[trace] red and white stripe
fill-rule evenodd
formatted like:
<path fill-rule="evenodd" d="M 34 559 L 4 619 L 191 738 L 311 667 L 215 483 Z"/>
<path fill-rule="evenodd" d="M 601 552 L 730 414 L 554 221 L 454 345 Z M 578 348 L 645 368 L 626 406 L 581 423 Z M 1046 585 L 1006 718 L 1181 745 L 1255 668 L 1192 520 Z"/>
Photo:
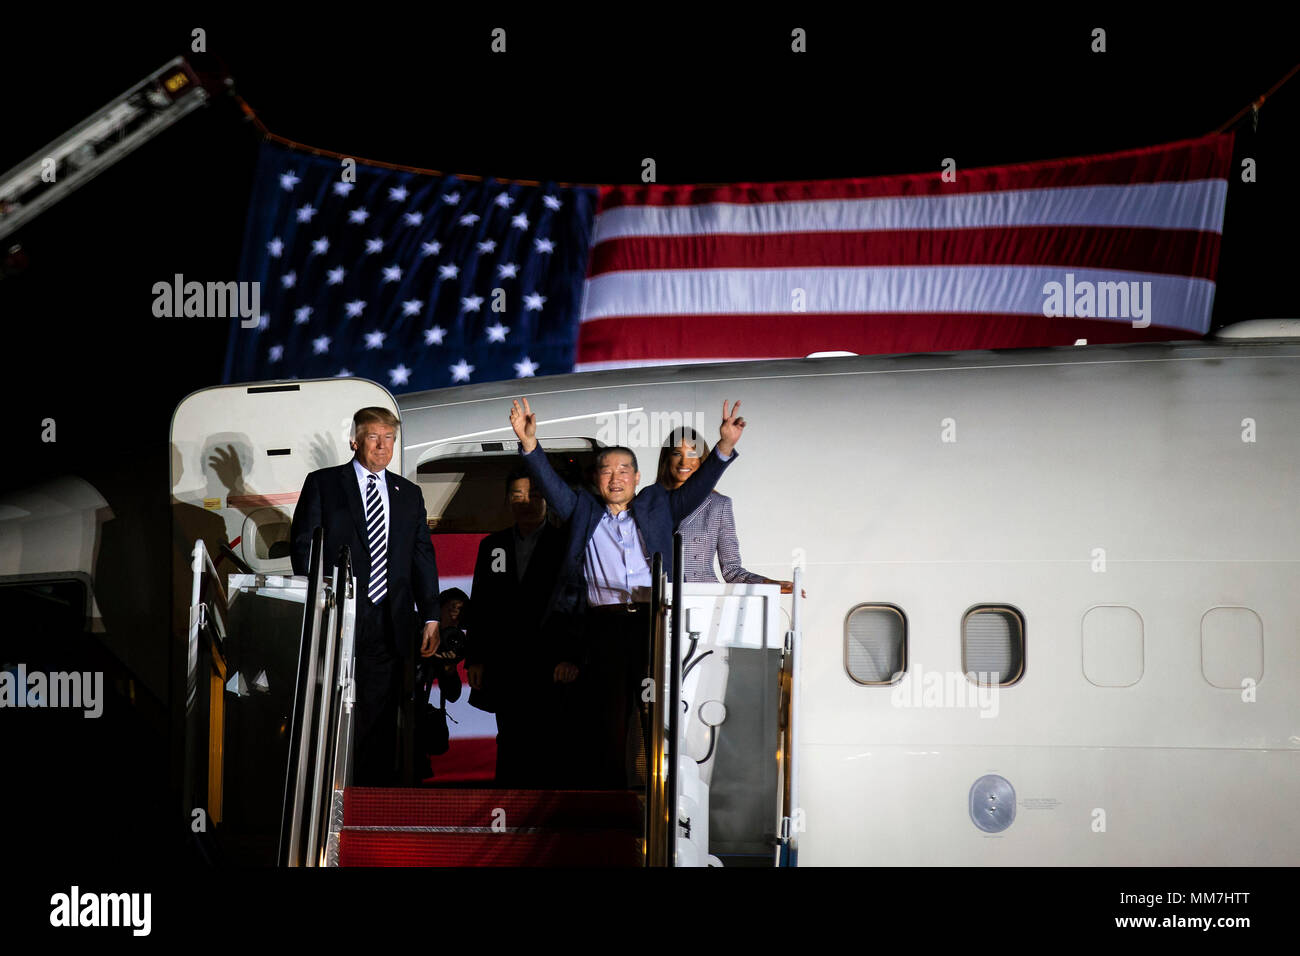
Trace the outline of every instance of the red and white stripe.
<path fill-rule="evenodd" d="M 1199 336 L 1209 328 L 1232 149 L 1232 135 L 1216 136 L 1116 154 L 957 172 L 956 182 L 944 183 L 939 173 L 846 180 L 712 186 L 631 186 L 602 188 L 584 297 L 577 369 L 803 356 L 815 351 L 844 350 L 863 354 L 1072 344 L 1078 337 L 1100 342 Z M 1150 281 L 1150 327 L 1135 329 L 1127 318 L 1045 318 L 1045 284 L 1064 281 L 1069 272 L 1075 282 Z M 795 311 L 795 290 L 802 290 L 802 311 Z"/>

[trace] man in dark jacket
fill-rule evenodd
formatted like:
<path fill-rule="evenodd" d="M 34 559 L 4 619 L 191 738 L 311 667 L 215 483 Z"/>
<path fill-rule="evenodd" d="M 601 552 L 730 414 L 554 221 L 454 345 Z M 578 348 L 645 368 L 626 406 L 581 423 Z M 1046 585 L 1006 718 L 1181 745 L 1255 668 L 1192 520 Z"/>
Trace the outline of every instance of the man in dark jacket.
<path fill-rule="evenodd" d="M 595 460 L 598 497 L 585 489 L 573 490 L 556 474 L 536 440 L 536 418 L 526 399 L 513 401 L 510 417 L 526 467 L 558 518 L 570 524 L 563 560 L 547 614 L 547 628 L 576 634 L 583 656 L 574 669 L 556 675 L 568 679 L 579 675 L 589 705 L 589 719 L 594 737 L 590 745 L 591 786 L 614 789 L 626 787 L 632 775 L 628 749 L 629 727 L 648 668 L 646 649 L 649 627 L 652 556 L 661 553 L 665 574 L 672 575 L 672 535 L 680 523 L 701 505 L 736 454 L 734 449 L 746 423 L 738 416 L 739 400 L 730 409 L 724 400 L 719 442 L 689 480 L 672 491 L 655 482 L 636 493 L 640 476 L 634 451 L 620 446 L 602 449 Z"/>
<path fill-rule="evenodd" d="M 546 521 L 546 500 L 522 467 L 510 473 L 506 481 L 507 501 L 516 520 L 512 527 L 490 534 L 480 544 L 474 571 L 472 612 L 467 629 L 466 669 L 472 691 L 470 704 L 495 713 L 498 730 L 497 743 L 496 786 L 512 788 L 547 787 L 560 781 L 567 716 L 562 710 L 562 691 L 555 683 L 566 651 L 542 639 L 541 625 L 563 555 L 564 533 Z"/>

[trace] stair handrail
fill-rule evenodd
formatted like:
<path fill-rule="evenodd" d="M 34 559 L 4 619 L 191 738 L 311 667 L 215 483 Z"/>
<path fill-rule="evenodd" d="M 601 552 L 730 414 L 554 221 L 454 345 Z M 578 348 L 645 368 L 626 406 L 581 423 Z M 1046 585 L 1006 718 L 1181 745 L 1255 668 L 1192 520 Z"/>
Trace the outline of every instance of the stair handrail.
<path fill-rule="evenodd" d="M 777 861 L 780 866 L 797 866 L 799 834 L 802 827 L 802 817 L 799 805 L 798 767 L 799 723 L 796 712 L 801 674 L 802 640 L 802 566 L 796 565 L 793 570 L 793 587 L 790 628 L 785 637 L 786 664 L 788 664 L 788 682 L 785 688 L 784 773 L 782 822 Z"/>
<path fill-rule="evenodd" d="M 678 812 L 679 701 L 681 696 L 681 674 L 680 641 L 683 576 L 683 539 L 680 532 L 674 532 L 674 568 L 671 602 L 666 602 L 662 555 L 657 551 L 652 558 L 652 608 L 650 665 L 651 683 L 650 731 L 646 761 L 646 811 L 644 864 L 648 867 L 674 867 L 676 863 Z M 671 613 L 671 623 L 665 628 L 665 610 Z M 668 687 L 661 686 L 666 672 L 668 676 Z"/>
<path fill-rule="evenodd" d="M 327 599 L 324 577 L 323 545 L 324 531 L 318 526 L 313 533 L 310 555 L 304 618 L 289 739 L 290 750 L 287 764 L 278 856 L 280 866 L 298 866 L 303 864 L 302 846 L 303 822 L 307 798 L 311 743 L 311 731 L 314 721 L 315 688 L 321 636 Z"/>
<path fill-rule="evenodd" d="M 682 667 L 681 662 L 681 639 L 684 620 L 683 594 L 684 580 L 684 538 L 679 530 L 674 535 L 674 553 L 671 626 L 669 649 L 668 727 L 667 732 L 668 761 L 666 787 L 666 799 L 669 815 L 664 851 L 665 867 L 677 866 L 677 841 L 680 799 L 679 795 L 680 781 L 679 776 L 680 732 Z"/>
<path fill-rule="evenodd" d="M 306 866 L 316 866 L 321 862 L 328 825 L 328 808 L 323 804 L 326 781 L 333 764 L 334 752 L 328 746 L 340 716 L 337 704 L 338 691 L 336 680 L 339 635 L 342 609 L 337 599 L 347 587 L 346 577 L 350 566 L 349 548 L 344 546 L 332 571 L 324 645 L 321 661 L 321 701 L 312 763 L 310 813 L 306 860 Z"/>
<path fill-rule="evenodd" d="M 663 760 L 664 746 L 664 695 L 659 687 L 665 669 L 664 582 L 662 553 L 653 553 L 651 573 L 652 589 L 649 661 L 652 693 L 650 697 L 648 747 L 646 755 L 646 784 L 643 864 L 647 867 L 663 866 L 664 832 L 667 828 L 668 808 L 666 801 Z"/>
<path fill-rule="evenodd" d="M 213 713 L 221 714 L 225 708 L 222 693 L 228 671 L 224 641 L 227 633 L 226 616 L 229 603 L 225 587 L 202 538 L 196 540 L 191 551 L 191 595 L 186 636 L 187 644 L 185 711 L 186 727 L 186 743 L 183 768 L 182 794 L 186 813 L 191 813 L 201 796 L 195 792 L 195 778 L 200 757 L 195 721 L 199 720 L 197 705 L 200 697 L 200 681 L 213 682 L 213 672 L 220 683 L 220 689 L 207 688 L 208 702 L 206 792 L 202 795 L 203 805 L 212 822 L 221 822 L 223 740 L 213 740 L 214 731 L 219 731 L 222 718 L 213 723 Z M 210 673 L 200 675 L 204 649 L 209 656 Z M 205 601 L 204 581 L 214 590 Z M 200 646 L 200 636 L 206 634 L 207 640 Z"/>
<path fill-rule="evenodd" d="M 357 594 L 356 579 L 352 572 L 349 556 L 344 548 L 341 604 L 336 694 L 337 718 L 333 723 L 335 736 L 333 748 L 331 793 L 324 851 L 324 866 L 338 866 L 343 819 L 345 790 L 351 784 L 353 759 L 355 688 L 355 637 Z"/>

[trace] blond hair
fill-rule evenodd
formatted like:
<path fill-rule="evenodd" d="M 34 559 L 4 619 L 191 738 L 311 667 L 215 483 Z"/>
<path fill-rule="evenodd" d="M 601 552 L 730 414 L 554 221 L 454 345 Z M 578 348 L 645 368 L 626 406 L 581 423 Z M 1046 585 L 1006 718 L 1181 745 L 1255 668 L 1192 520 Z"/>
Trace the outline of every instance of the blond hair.
<path fill-rule="evenodd" d="M 360 409 L 354 414 L 352 435 L 354 440 L 362 427 L 376 422 L 396 428 L 400 426 L 400 420 L 389 409 L 382 407 L 366 407 Z"/>

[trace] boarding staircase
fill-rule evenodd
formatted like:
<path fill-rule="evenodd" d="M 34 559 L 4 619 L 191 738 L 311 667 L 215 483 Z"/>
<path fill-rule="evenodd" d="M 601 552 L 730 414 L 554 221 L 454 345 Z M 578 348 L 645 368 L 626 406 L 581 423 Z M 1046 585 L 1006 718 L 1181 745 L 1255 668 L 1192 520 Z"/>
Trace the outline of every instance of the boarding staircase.
<path fill-rule="evenodd" d="M 442 787 L 368 788 L 351 786 L 354 635 L 357 590 L 345 550 L 328 569 L 318 528 L 306 579 L 252 574 L 231 575 L 223 585 L 199 541 L 193 553 L 194 583 L 191 617 L 187 781 L 189 806 L 206 804 L 216 826 L 230 831 L 226 842 L 247 851 L 237 861 L 299 866 L 615 867 L 795 864 L 798 836 L 789 826 L 798 802 L 792 691 L 797 684 L 800 572 L 797 568 L 790 625 L 782 634 L 777 586 L 687 585 L 664 578 L 661 555 L 654 555 L 649 657 L 664 686 L 642 710 L 650 728 L 644 791 L 509 790 Z M 273 705 L 260 725 L 231 726 L 222 702 L 253 714 L 272 685 L 293 671 L 292 717 L 276 726 Z M 294 661 L 238 634 L 264 636 L 270 619 L 287 605 L 302 611 Z M 261 758 L 238 753 L 243 740 L 274 738 Z M 274 759 L 284 769 L 278 794 L 265 770 Z M 261 792 L 250 798 L 248 781 L 261 781 Z M 260 826 L 263 838 L 239 840 Z M 683 567 L 678 534 L 676 569 Z"/>
<path fill-rule="evenodd" d="M 634 867 L 643 865 L 644 799 L 630 791 L 553 791 L 531 790 L 372 788 L 350 787 L 345 791 L 337 861 L 338 866 L 557 866 Z"/>

